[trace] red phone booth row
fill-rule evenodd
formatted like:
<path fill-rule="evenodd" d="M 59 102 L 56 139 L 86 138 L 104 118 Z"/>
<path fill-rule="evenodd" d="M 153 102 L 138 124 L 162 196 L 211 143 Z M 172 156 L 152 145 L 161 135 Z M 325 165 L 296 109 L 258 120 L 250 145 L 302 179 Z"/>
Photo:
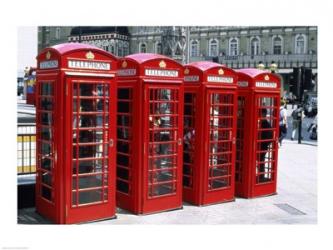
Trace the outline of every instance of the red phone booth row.
<path fill-rule="evenodd" d="M 252 197 L 275 191 L 276 185 L 277 146 L 273 143 L 277 135 L 278 78 L 271 74 L 247 75 L 248 91 L 244 98 L 252 101 L 241 102 L 244 95 L 240 87 L 241 74 L 219 64 L 208 62 L 192 63 L 184 66 L 167 57 L 154 54 L 137 54 L 118 59 L 106 51 L 84 44 L 68 43 L 44 49 L 37 57 L 38 62 L 36 91 L 37 155 L 36 208 L 38 212 L 56 223 L 73 223 L 110 218 L 114 218 L 116 205 L 137 214 L 144 214 L 181 208 L 183 199 L 198 206 L 234 200 L 235 188 L 237 196 Z M 262 128 L 264 113 L 271 116 L 271 127 Z M 271 131 L 274 135 L 269 139 L 263 139 L 263 131 Z M 244 125 L 237 128 L 237 158 L 236 153 L 236 122 L 240 126 L 242 120 Z M 276 82 L 274 92 L 266 86 L 272 86 Z M 244 110 L 245 116 L 239 116 Z"/>

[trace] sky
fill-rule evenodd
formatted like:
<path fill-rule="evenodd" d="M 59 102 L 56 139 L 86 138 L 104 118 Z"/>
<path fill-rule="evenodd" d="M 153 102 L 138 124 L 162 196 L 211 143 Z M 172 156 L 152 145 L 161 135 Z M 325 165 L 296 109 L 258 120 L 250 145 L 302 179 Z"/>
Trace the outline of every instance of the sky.
<path fill-rule="evenodd" d="M 30 66 L 35 67 L 36 65 L 36 59 L 38 48 L 38 31 L 37 26 L 18 26 L 17 31 L 18 35 L 17 33 L 17 44 L 18 48 L 17 49 L 17 71 L 18 75 L 19 75 L 23 74 L 25 67 Z"/>

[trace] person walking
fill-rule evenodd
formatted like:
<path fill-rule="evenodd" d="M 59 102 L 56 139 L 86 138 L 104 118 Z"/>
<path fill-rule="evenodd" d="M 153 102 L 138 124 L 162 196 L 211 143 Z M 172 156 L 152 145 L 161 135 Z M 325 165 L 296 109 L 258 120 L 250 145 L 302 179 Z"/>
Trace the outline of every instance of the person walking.
<path fill-rule="evenodd" d="M 299 107 L 293 111 L 291 117 L 292 115 L 292 122 L 293 128 L 291 138 L 291 140 L 294 140 L 295 138 L 295 136 L 300 124 L 305 116 L 304 113 L 304 111 L 302 107 Z M 302 137 L 301 139 L 303 139 Z"/>
<path fill-rule="evenodd" d="M 288 124 L 287 123 L 287 114 L 286 103 L 283 99 L 281 102 L 280 111 L 279 128 L 279 142 L 280 146 L 282 146 L 282 142 L 285 137 L 286 137 Z"/>

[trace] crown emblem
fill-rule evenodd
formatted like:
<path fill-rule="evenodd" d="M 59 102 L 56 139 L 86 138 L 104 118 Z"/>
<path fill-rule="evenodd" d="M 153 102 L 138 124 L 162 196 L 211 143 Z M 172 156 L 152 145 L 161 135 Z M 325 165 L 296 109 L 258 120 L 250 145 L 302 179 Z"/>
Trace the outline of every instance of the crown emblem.
<path fill-rule="evenodd" d="M 264 75 L 266 76 L 264 78 L 266 81 L 270 79 L 268 75 Z"/>
<path fill-rule="evenodd" d="M 127 62 L 125 61 L 123 61 L 121 66 L 123 67 L 121 68 L 126 68 L 127 66 Z"/>
<path fill-rule="evenodd" d="M 166 64 L 164 60 L 162 60 L 161 62 L 160 60 L 159 67 L 164 68 L 166 67 Z"/>
<path fill-rule="evenodd" d="M 87 52 L 85 56 L 86 56 L 86 58 L 91 60 L 95 58 L 95 55 L 90 51 L 88 52 Z"/>
<path fill-rule="evenodd" d="M 189 74 L 189 69 L 187 67 L 184 71 L 184 74 L 187 74 L 185 75 Z"/>
<path fill-rule="evenodd" d="M 47 60 L 50 59 L 51 55 L 50 51 L 49 50 L 46 54 L 46 58 Z"/>
<path fill-rule="evenodd" d="M 224 73 L 223 69 L 222 68 L 218 70 L 218 74 L 221 75 L 225 74 Z"/>

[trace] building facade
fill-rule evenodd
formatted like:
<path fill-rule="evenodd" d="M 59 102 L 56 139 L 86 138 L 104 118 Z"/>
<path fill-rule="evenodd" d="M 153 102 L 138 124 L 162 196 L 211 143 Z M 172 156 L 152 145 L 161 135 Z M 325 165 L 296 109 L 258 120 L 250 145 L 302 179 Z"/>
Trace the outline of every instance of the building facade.
<path fill-rule="evenodd" d="M 276 71 L 281 75 L 284 89 L 289 90 L 290 78 L 293 68 L 304 67 L 311 68 L 316 80 L 317 68 L 317 26 L 253 26 L 249 27 L 237 26 L 193 26 L 189 27 L 175 26 L 134 26 L 132 27 L 39 27 L 39 50 L 45 47 L 64 42 L 79 42 L 88 43 L 104 49 L 118 56 L 124 56 L 134 53 L 156 53 L 166 55 L 182 63 L 206 60 L 219 62 L 234 69 L 256 67 L 260 64 L 266 68 L 273 66 L 277 67 Z"/>

